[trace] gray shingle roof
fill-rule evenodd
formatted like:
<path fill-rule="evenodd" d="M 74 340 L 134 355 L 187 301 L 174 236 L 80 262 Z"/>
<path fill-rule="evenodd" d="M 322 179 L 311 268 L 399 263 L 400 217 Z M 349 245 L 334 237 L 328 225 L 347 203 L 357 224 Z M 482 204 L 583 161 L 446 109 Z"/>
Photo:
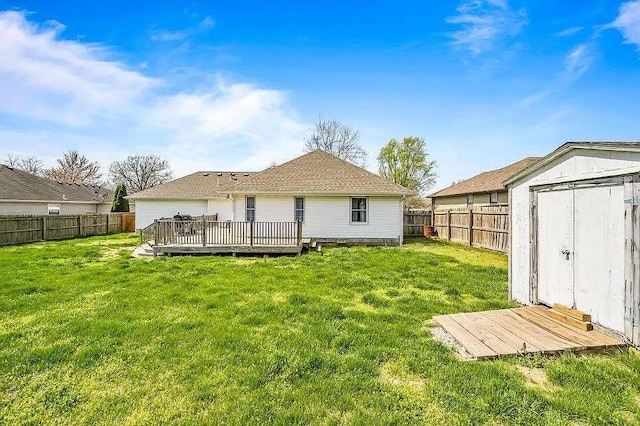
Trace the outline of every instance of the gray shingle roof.
<path fill-rule="evenodd" d="M 481 173 L 473 177 L 454 184 L 431 195 L 434 198 L 448 196 L 490 192 L 495 191 L 500 191 L 505 189 L 503 182 L 510 177 L 523 170 L 540 160 L 540 157 L 528 157 L 524 159 L 502 168 Z"/>
<path fill-rule="evenodd" d="M 223 197 L 227 194 L 219 192 L 221 189 L 233 183 L 237 183 L 246 179 L 256 173 L 252 172 L 243 172 L 199 171 L 197 172 L 145 190 L 129 195 L 128 199 L 142 199 L 146 198 L 153 199 L 171 198 L 178 199 L 185 199 L 194 198 L 198 199 L 207 198 Z"/>
<path fill-rule="evenodd" d="M 94 202 L 96 203 L 111 202 L 113 195 L 112 191 L 104 187 L 64 183 L 41 177 L 16 169 L 0 164 L 0 200 L 50 201 L 83 202 Z"/>
<path fill-rule="evenodd" d="M 415 195 L 415 191 L 410 190 L 321 150 L 316 150 L 303 155 L 283 164 L 262 171 L 243 181 L 225 188 L 224 191 L 230 193 L 253 194 L 267 193 L 272 194 L 342 194 L 365 195 Z"/>

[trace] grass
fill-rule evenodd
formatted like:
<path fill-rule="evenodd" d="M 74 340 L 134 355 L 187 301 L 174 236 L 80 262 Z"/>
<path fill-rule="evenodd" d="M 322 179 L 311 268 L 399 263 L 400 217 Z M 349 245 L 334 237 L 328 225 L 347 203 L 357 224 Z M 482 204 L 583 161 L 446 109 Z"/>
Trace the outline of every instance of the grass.
<path fill-rule="evenodd" d="M 414 241 L 402 248 L 342 248 L 290 258 L 173 257 L 147 261 L 128 256 L 137 238 L 119 235 L 0 248 L 0 424 L 78 423 L 377 424 L 638 424 L 640 417 L 640 358 L 633 350 L 621 350 L 609 355 L 563 356 L 556 358 L 515 358 L 486 362 L 459 362 L 451 350 L 431 338 L 429 318 L 437 314 L 508 307 L 506 256 L 444 243 Z"/>

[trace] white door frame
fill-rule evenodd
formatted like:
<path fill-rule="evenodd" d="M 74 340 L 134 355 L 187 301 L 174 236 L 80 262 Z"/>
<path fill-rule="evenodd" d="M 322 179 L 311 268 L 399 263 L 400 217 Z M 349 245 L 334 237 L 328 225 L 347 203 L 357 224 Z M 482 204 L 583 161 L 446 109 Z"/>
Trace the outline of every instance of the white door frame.
<path fill-rule="evenodd" d="M 530 289 L 530 303 L 539 305 L 538 283 L 538 193 L 547 191 L 564 190 L 594 186 L 601 186 L 624 185 L 625 221 L 625 273 L 625 299 L 624 318 L 625 328 L 624 337 L 636 346 L 640 345 L 640 206 L 640 178 L 637 174 L 627 176 L 616 176 L 600 178 L 534 186 L 530 186 Z"/>

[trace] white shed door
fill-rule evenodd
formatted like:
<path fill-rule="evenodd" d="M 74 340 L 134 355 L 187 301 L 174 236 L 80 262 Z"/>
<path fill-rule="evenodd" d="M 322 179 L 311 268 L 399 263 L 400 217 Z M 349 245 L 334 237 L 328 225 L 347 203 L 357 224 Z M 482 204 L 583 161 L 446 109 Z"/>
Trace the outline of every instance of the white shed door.
<path fill-rule="evenodd" d="M 624 187 L 620 185 L 603 185 L 538 193 L 538 298 L 540 302 L 551 306 L 556 302 L 591 314 L 592 321 L 616 331 L 624 332 Z"/>
<path fill-rule="evenodd" d="M 624 199 L 624 186 L 618 185 L 581 188 L 574 189 L 575 230 L 574 235 L 575 258 L 574 275 L 575 308 L 590 313 L 594 322 L 620 332 L 624 331 L 624 218 L 625 214 Z"/>
<path fill-rule="evenodd" d="M 555 303 L 560 303 L 569 306 L 573 305 L 573 238 L 573 190 L 560 190 L 538 193 L 538 297 L 540 302 L 551 306 Z"/>

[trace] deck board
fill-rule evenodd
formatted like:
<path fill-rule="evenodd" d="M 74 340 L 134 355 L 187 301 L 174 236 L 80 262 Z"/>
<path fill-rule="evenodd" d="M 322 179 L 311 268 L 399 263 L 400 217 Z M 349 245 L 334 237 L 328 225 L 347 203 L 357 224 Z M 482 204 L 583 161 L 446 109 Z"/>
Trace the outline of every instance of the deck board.
<path fill-rule="evenodd" d="M 451 315 L 451 318 L 479 339 L 483 343 L 497 354 L 516 354 L 520 351 L 518 347 L 513 347 L 501 339 L 494 333 L 493 333 L 491 328 L 483 326 L 481 323 L 481 319 L 478 315 L 462 313 Z"/>
<path fill-rule="evenodd" d="M 625 345 L 623 341 L 594 330 L 586 331 L 556 321 L 545 313 L 547 308 L 538 306 L 437 316 L 432 318 L 476 359 L 489 359 L 501 356 L 525 353 L 536 353 L 551 354 L 566 351 L 594 350 Z"/>
<path fill-rule="evenodd" d="M 483 343 L 476 337 L 448 315 L 444 316 L 434 317 L 434 320 L 440 324 L 446 331 L 455 337 L 457 341 L 475 357 L 486 358 L 496 357 L 499 355 Z"/>

